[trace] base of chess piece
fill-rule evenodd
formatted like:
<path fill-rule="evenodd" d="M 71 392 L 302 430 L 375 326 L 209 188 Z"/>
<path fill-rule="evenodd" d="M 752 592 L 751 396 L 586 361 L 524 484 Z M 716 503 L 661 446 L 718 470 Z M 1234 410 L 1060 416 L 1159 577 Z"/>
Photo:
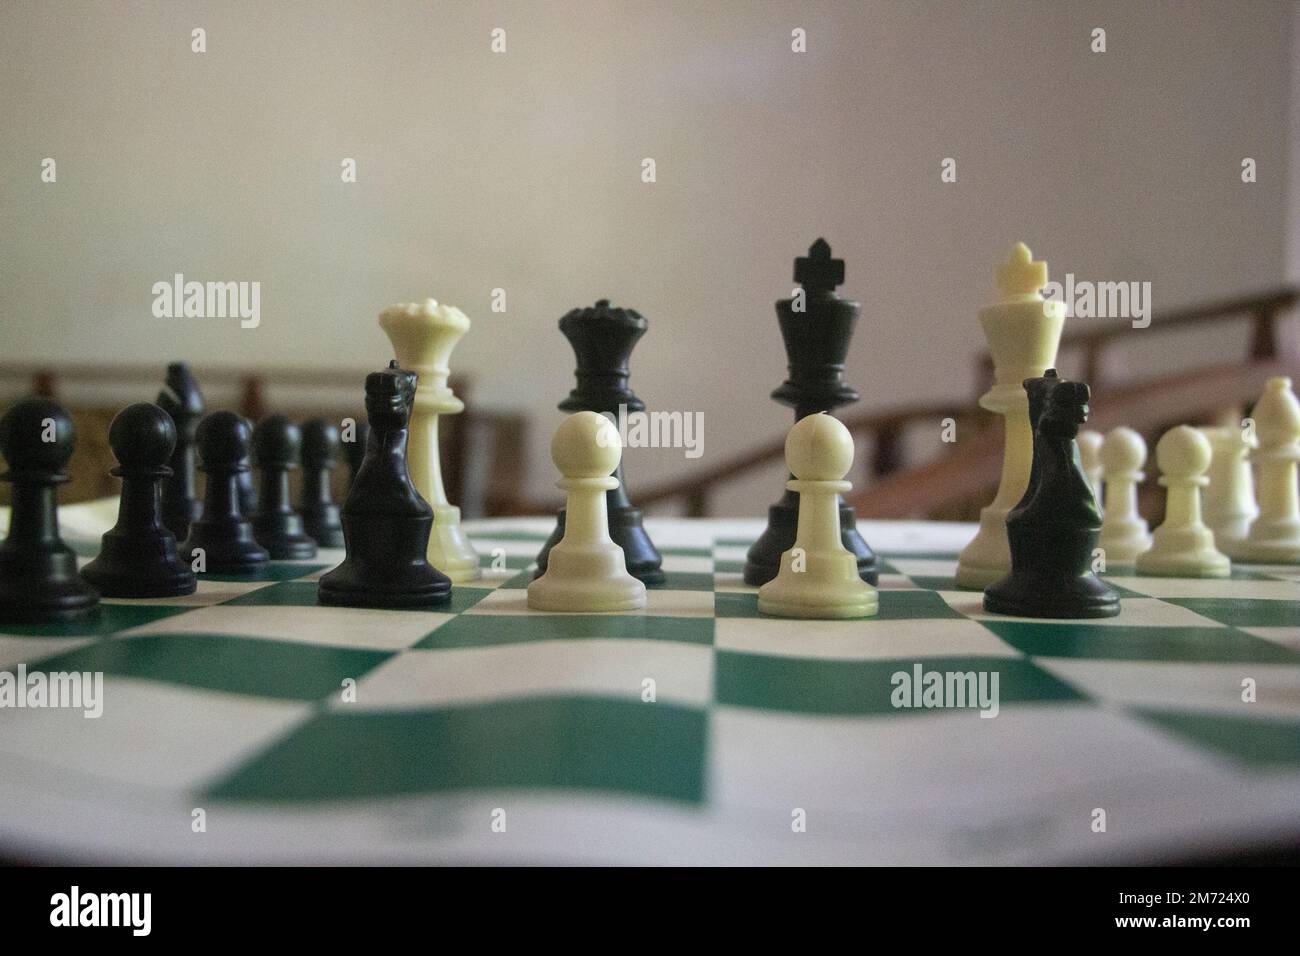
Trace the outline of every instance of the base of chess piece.
<path fill-rule="evenodd" d="M 392 554 L 423 554 L 432 519 L 400 515 L 393 516 L 370 514 L 350 516 L 345 512 L 342 518 L 345 535 L 355 539 L 343 563 L 322 577 L 317 588 L 320 603 L 328 605 L 379 608 L 416 608 L 445 604 L 450 598 L 452 583 L 446 576 L 423 560 L 397 565 L 390 559 Z M 366 534 L 358 536 L 353 526 L 357 522 L 365 522 Z"/>
<path fill-rule="evenodd" d="M 611 540 L 624 551 L 626 569 L 635 578 L 647 585 L 662 584 L 665 580 L 662 564 L 662 557 L 650 539 L 642 524 L 642 511 L 633 507 L 608 507 L 608 529 Z M 535 577 L 540 577 L 547 570 L 549 553 L 562 540 L 565 530 L 565 510 L 561 509 L 557 516 L 557 524 L 538 556 Z"/>
<path fill-rule="evenodd" d="M 779 575 L 761 588 L 758 598 L 758 609 L 762 614 L 805 619 L 853 619 L 874 616 L 878 611 L 879 603 L 878 592 L 865 584 L 859 576 L 855 557 L 849 553 L 818 554 L 810 552 L 805 555 L 806 566 L 803 572 Z"/>
<path fill-rule="evenodd" d="M 34 562 L 29 554 L 18 555 L 9 553 L 0 544 L 0 621 L 8 623 L 53 623 L 79 620 L 96 612 L 100 598 L 98 592 L 77 574 L 75 554 L 69 549 L 50 551 Z"/>
<path fill-rule="evenodd" d="M 794 546 L 798 521 L 798 496 L 788 490 L 781 500 L 769 508 L 768 524 L 764 532 L 749 550 L 744 570 L 744 583 L 750 586 L 759 587 L 774 579 L 780 570 L 782 556 Z M 856 528 L 856 517 L 852 508 L 841 501 L 839 508 L 842 544 L 855 557 L 859 578 L 874 586 L 878 583 L 879 569 L 877 558 Z"/>
<path fill-rule="evenodd" d="M 983 606 L 987 612 L 1004 615 L 1039 618 L 1080 619 L 1118 616 L 1121 609 L 1118 593 L 1089 570 L 1081 574 L 1077 573 L 1078 564 L 1074 556 L 1090 554 L 1096 545 L 1097 533 L 1095 529 L 1045 529 L 1041 526 L 1032 525 L 1025 527 L 1009 526 L 1008 531 L 1012 538 L 1012 553 L 1030 557 L 1026 567 L 1013 567 L 1012 572 L 985 590 Z M 1040 546 L 1048 541 L 1052 542 L 1050 551 Z"/>
<path fill-rule="evenodd" d="M 174 538 L 170 536 L 142 540 L 138 535 L 111 530 L 103 536 L 101 549 L 97 557 L 81 570 L 81 575 L 106 597 L 131 598 L 172 597 L 194 594 L 197 588 L 197 577 L 180 558 Z"/>

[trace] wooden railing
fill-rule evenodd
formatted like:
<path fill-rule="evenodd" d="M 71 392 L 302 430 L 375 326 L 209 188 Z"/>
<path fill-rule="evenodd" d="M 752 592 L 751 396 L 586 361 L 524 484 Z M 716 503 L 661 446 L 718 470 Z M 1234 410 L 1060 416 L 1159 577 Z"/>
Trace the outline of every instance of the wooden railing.
<path fill-rule="evenodd" d="M 1286 287 L 1153 316 L 1144 334 L 1164 335 L 1207 324 L 1248 319 L 1251 323 L 1250 347 L 1240 363 L 1187 371 L 1141 383 L 1121 384 L 1123 368 L 1115 360 L 1117 337 L 1134 332 L 1129 321 L 1077 328 L 1063 335 L 1057 355 L 1059 365 L 1081 361 L 1082 379 L 1090 384 L 1095 399 L 1090 427 L 1102 429 L 1125 423 L 1152 438 L 1166 425 L 1210 420 L 1231 407 L 1247 406 L 1258 394 L 1269 375 L 1292 374 L 1297 367 L 1297 326 L 1292 312 L 1300 298 L 1298 290 Z M 955 516 L 954 509 L 966 508 L 968 518 L 976 506 L 972 504 L 998 483 L 1001 460 L 1000 422 L 972 401 L 968 403 L 921 404 L 841 417 L 856 440 L 868 440 L 873 451 L 852 502 L 863 517 Z M 759 447 L 679 479 L 635 492 L 634 498 L 640 506 L 680 501 L 689 516 L 705 516 L 719 487 L 781 461 L 784 438 L 776 438 Z M 909 470 L 903 452 L 909 428 L 924 426 L 937 433 L 941 419 L 954 418 L 958 434 L 975 437 L 957 442 L 935 460 Z M 991 357 L 986 353 L 977 358 L 978 393 L 984 392 L 993 380 Z"/>

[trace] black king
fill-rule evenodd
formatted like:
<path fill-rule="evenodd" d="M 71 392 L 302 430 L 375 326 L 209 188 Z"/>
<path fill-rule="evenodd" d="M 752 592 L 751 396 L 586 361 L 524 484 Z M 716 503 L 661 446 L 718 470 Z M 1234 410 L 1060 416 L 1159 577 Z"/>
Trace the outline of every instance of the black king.
<path fill-rule="evenodd" d="M 794 408 L 796 420 L 858 401 L 859 393 L 843 381 L 844 364 L 853 329 L 860 312 L 860 303 L 840 298 L 834 290 L 844 281 L 844 261 L 832 258 L 830 245 L 821 237 L 810 247 L 808 256 L 795 259 L 794 278 L 802 288 L 801 296 L 777 301 L 776 309 L 788 359 L 789 378 L 770 396 L 778 402 Z M 787 490 L 781 499 L 769 509 L 768 527 L 748 552 L 744 573 L 745 584 L 758 587 L 777 576 L 782 554 L 794 546 L 797 525 L 799 501 L 797 493 Z M 876 557 L 856 529 L 854 509 L 840 501 L 840 518 L 843 546 L 856 556 L 860 577 L 875 586 L 878 576 Z"/>

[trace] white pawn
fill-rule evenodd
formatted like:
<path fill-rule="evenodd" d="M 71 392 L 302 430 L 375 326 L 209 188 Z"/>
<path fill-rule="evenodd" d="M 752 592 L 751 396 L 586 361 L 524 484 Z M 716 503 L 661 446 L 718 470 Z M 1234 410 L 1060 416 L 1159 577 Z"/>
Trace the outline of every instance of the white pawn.
<path fill-rule="evenodd" d="M 1103 496 L 1101 451 L 1104 439 L 1100 432 L 1093 430 L 1082 430 L 1077 433 L 1076 443 L 1079 450 L 1082 469 L 1092 489 L 1098 508 L 1102 509 Z"/>
<path fill-rule="evenodd" d="M 852 484 L 843 479 L 853 462 L 854 447 L 851 435 L 842 423 L 823 412 L 803 418 L 790 429 L 785 444 L 785 460 L 793 478 L 786 486 L 800 495 L 795 545 L 782 555 L 778 576 L 759 589 L 758 608 L 761 613 L 792 618 L 857 618 L 875 615 L 878 609 L 878 592 L 859 577 L 856 557 L 843 547 L 839 515 L 839 495 L 852 489 Z"/>
<path fill-rule="evenodd" d="M 547 571 L 528 586 L 528 607 L 541 610 L 586 613 L 635 610 L 646 607 L 646 586 L 626 571 L 624 551 L 609 537 L 606 492 L 618 488 L 618 480 L 611 476 L 620 463 L 622 450 L 618 433 L 608 418 L 589 410 L 570 415 L 555 432 L 551 444 L 552 459 L 563 476 L 557 486 L 567 492 L 565 535 L 550 553 Z"/>
<path fill-rule="evenodd" d="M 1247 455 L 1255 443 L 1245 429 L 1232 427 L 1207 427 L 1200 429 L 1210 442 L 1212 449 L 1212 459 L 1207 475 L 1209 482 L 1203 496 L 1204 520 L 1214 534 L 1217 548 L 1231 558 L 1238 558 L 1252 522 L 1259 513 L 1255 501 L 1252 471 Z"/>
<path fill-rule="evenodd" d="M 1108 564 L 1132 565 L 1138 556 L 1150 548 L 1152 541 L 1147 522 L 1140 516 L 1137 506 L 1137 486 L 1145 476 L 1141 470 L 1147 459 L 1147 446 L 1141 435 L 1131 428 L 1119 427 L 1106 434 L 1099 450 L 1099 459 L 1104 475 L 1106 505 L 1098 544 Z"/>
<path fill-rule="evenodd" d="M 1230 571 L 1230 560 L 1215 548 L 1213 534 L 1202 521 L 1200 506 L 1201 489 L 1207 482 L 1205 472 L 1210 464 L 1212 452 L 1209 442 L 1197 429 L 1183 425 L 1167 431 L 1157 443 L 1156 456 L 1161 475 L 1159 482 L 1167 488 L 1165 520 L 1155 531 L 1151 548 L 1137 558 L 1136 566 L 1137 574 L 1180 577 L 1227 577 Z"/>
<path fill-rule="evenodd" d="M 1300 494 L 1297 487 L 1297 462 L 1300 458 L 1300 404 L 1291 389 L 1291 378 L 1276 377 L 1268 380 L 1264 392 L 1252 411 L 1258 447 L 1250 456 L 1256 467 L 1259 516 L 1253 521 L 1241 550 L 1243 559 L 1262 563 L 1300 563 Z"/>

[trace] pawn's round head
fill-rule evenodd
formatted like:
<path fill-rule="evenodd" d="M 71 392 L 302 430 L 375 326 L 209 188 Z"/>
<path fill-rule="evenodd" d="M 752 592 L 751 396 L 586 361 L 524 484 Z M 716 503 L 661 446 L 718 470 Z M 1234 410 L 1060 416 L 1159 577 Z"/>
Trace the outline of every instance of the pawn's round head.
<path fill-rule="evenodd" d="M 1180 425 L 1166 432 L 1157 443 L 1156 456 L 1159 469 L 1163 475 L 1178 477 L 1198 477 L 1207 470 L 1211 461 L 1212 451 L 1210 443 L 1200 431 L 1190 426 Z"/>
<path fill-rule="evenodd" d="M 171 416 L 159 406 L 151 403 L 135 403 L 122 410 L 113 420 L 110 427 L 108 441 L 118 462 L 125 467 L 151 469 L 165 465 L 171 456 L 177 442 L 177 432 Z"/>
<path fill-rule="evenodd" d="M 302 425 L 302 438 L 301 453 L 303 462 L 324 463 L 332 464 L 337 458 L 340 442 L 339 429 L 329 420 L 322 418 L 313 418 Z"/>
<path fill-rule="evenodd" d="M 235 468 L 249 455 L 250 429 L 247 422 L 237 414 L 227 411 L 218 411 L 205 416 L 200 423 L 196 432 L 196 443 L 205 468 L 210 469 L 214 467 Z"/>
<path fill-rule="evenodd" d="M 75 432 L 71 418 L 62 407 L 50 399 L 36 398 L 22 401 L 10 408 L 0 420 L 0 452 L 14 471 L 62 473 L 75 449 Z"/>
<path fill-rule="evenodd" d="M 265 418 L 256 426 L 252 436 L 253 450 L 259 464 L 289 467 L 296 464 L 301 446 L 301 434 L 297 425 L 283 415 L 273 415 Z"/>
<path fill-rule="evenodd" d="M 785 444 L 785 459 L 790 472 L 799 480 L 837 481 L 844 478 L 853 463 L 854 445 L 850 432 L 839 420 L 823 412 L 804 417 L 789 430 Z"/>
<path fill-rule="evenodd" d="M 1131 428 L 1122 426 L 1114 429 L 1105 436 L 1100 449 L 1100 461 L 1104 471 L 1109 474 L 1117 474 L 1139 471 L 1145 463 L 1147 455 L 1146 445 L 1140 434 Z M 1086 432 L 1079 435 L 1081 439 Z"/>
<path fill-rule="evenodd" d="M 601 478 L 610 476 L 620 463 L 622 450 L 620 437 L 612 422 L 603 415 L 590 411 L 581 411 L 567 417 L 555 432 L 551 444 L 551 455 L 558 470 L 567 478 Z"/>

